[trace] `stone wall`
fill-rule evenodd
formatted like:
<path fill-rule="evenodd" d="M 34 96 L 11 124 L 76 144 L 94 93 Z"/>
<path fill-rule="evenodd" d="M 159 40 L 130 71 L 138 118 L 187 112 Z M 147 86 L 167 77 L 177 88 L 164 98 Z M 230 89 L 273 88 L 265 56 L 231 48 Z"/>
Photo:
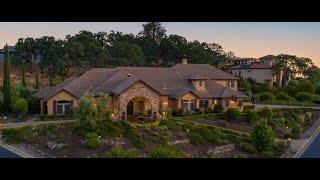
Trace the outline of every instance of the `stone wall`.
<path fill-rule="evenodd" d="M 144 97 L 149 100 L 149 101 L 151 104 L 152 115 L 155 111 L 156 112 L 158 116 L 158 110 L 159 94 L 155 91 L 143 83 L 137 83 L 125 91 L 119 96 L 120 104 L 120 116 L 124 111 L 126 115 L 127 113 L 127 105 L 129 102 L 131 100 L 136 97 Z"/>

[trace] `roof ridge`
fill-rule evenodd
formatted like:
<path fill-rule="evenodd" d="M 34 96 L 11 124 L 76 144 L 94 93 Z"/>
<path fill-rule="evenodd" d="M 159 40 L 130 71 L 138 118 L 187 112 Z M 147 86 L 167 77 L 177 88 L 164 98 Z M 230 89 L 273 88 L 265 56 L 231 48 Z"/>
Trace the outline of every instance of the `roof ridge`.
<path fill-rule="evenodd" d="M 90 91 L 93 92 L 108 80 L 110 79 L 116 74 L 121 71 L 121 69 L 117 70 L 116 69 L 117 68 L 109 68 L 111 69 L 115 69 L 116 70 L 116 71 L 104 80 L 100 83 L 94 88 Z"/>

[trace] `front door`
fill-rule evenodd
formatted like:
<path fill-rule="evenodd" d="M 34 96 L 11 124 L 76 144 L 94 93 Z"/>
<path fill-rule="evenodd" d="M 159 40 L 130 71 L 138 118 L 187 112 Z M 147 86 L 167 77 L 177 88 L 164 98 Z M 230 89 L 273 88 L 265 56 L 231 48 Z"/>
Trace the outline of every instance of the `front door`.
<path fill-rule="evenodd" d="M 127 106 L 127 115 L 133 115 L 133 103 L 134 102 L 130 101 Z"/>

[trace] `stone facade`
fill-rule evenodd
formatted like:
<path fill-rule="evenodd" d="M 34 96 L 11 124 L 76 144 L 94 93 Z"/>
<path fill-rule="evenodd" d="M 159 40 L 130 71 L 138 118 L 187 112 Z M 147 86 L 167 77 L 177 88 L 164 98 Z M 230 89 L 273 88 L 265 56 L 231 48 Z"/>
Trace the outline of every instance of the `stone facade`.
<path fill-rule="evenodd" d="M 120 102 L 119 103 L 120 111 L 120 115 L 123 114 L 123 111 L 126 115 L 127 111 L 127 106 L 130 101 L 134 98 L 139 97 L 143 97 L 147 99 L 150 102 L 151 106 L 152 114 L 155 113 L 158 115 L 158 110 L 159 94 L 155 91 L 143 83 L 137 83 L 122 93 L 120 94 L 119 98 Z"/>

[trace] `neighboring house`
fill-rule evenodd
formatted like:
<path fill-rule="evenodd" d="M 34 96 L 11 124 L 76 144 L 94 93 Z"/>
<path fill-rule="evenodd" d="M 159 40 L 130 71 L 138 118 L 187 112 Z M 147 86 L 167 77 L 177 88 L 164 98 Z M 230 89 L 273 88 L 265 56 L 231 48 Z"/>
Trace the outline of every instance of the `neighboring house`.
<path fill-rule="evenodd" d="M 3 48 L 4 49 L 0 49 L 0 62 L 3 62 L 4 61 L 5 53 L 5 49 Z M 15 48 L 14 46 L 8 46 L 9 55 L 11 55 L 12 56 L 14 52 Z"/>
<path fill-rule="evenodd" d="M 275 81 L 276 82 L 280 84 L 282 81 L 283 72 L 282 71 L 274 74 L 272 69 L 276 64 L 277 63 L 276 56 L 270 55 L 266 55 L 268 56 L 261 57 L 258 59 L 250 58 L 240 59 L 236 65 L 230 66 L 228 69 L 230 74 L 241 77 L 244 79 L 246 79 L 250 78 L 254 81 L 258 83 L 268 83 L 271 87 Z"/>
<path fill-rule="evenodd" d="M 207 64 L 188 64 L 184 59 L 182 64 L 177 64 L 172 67 L 128 67 L 106 68 L 95 68 L 90 70 L 78 77 L 72 77 L 66 80 L 62 83 L 53 87 L 46 87 L 39 90 L 35 95 L 41 101 L 41 112 L 47 114 L 63 114 L 71 111 L 72 106 L 76 106 L 79 98 L 85 94 L 85 92 L 89 92 L 94 95 L 101 93 L 105 93 L 111 96 L 111 100 L 110 107 L 113 113 L 112 114 L 115 118 L 124 117 L 141 114 L 150 115 L 160 115 L 165 114 L 168 108 L 177 111 L 180 109 L 194 111 L 198 108 L 201 109 L 213 109 L 215 104 L 220 104 L 225 108 L 241 108 L 244 95 L 237 91 L 237 78 L 219 69 Z"/>
<path fill-rule="evenodd" d="M 0 62 L 3 62 L 4 60 L 5 53 L 5 49 L 3 46 L 3 49 L 0 49 Z M 32 57 L 32 61 L 35 62 L 40 62 L 41 58 L 40 55 L 33 54 Z M 12 57 L 13 53 L 14 55 L 15 50 L 15 46 L 8 46 L 9 55 Z"/>

